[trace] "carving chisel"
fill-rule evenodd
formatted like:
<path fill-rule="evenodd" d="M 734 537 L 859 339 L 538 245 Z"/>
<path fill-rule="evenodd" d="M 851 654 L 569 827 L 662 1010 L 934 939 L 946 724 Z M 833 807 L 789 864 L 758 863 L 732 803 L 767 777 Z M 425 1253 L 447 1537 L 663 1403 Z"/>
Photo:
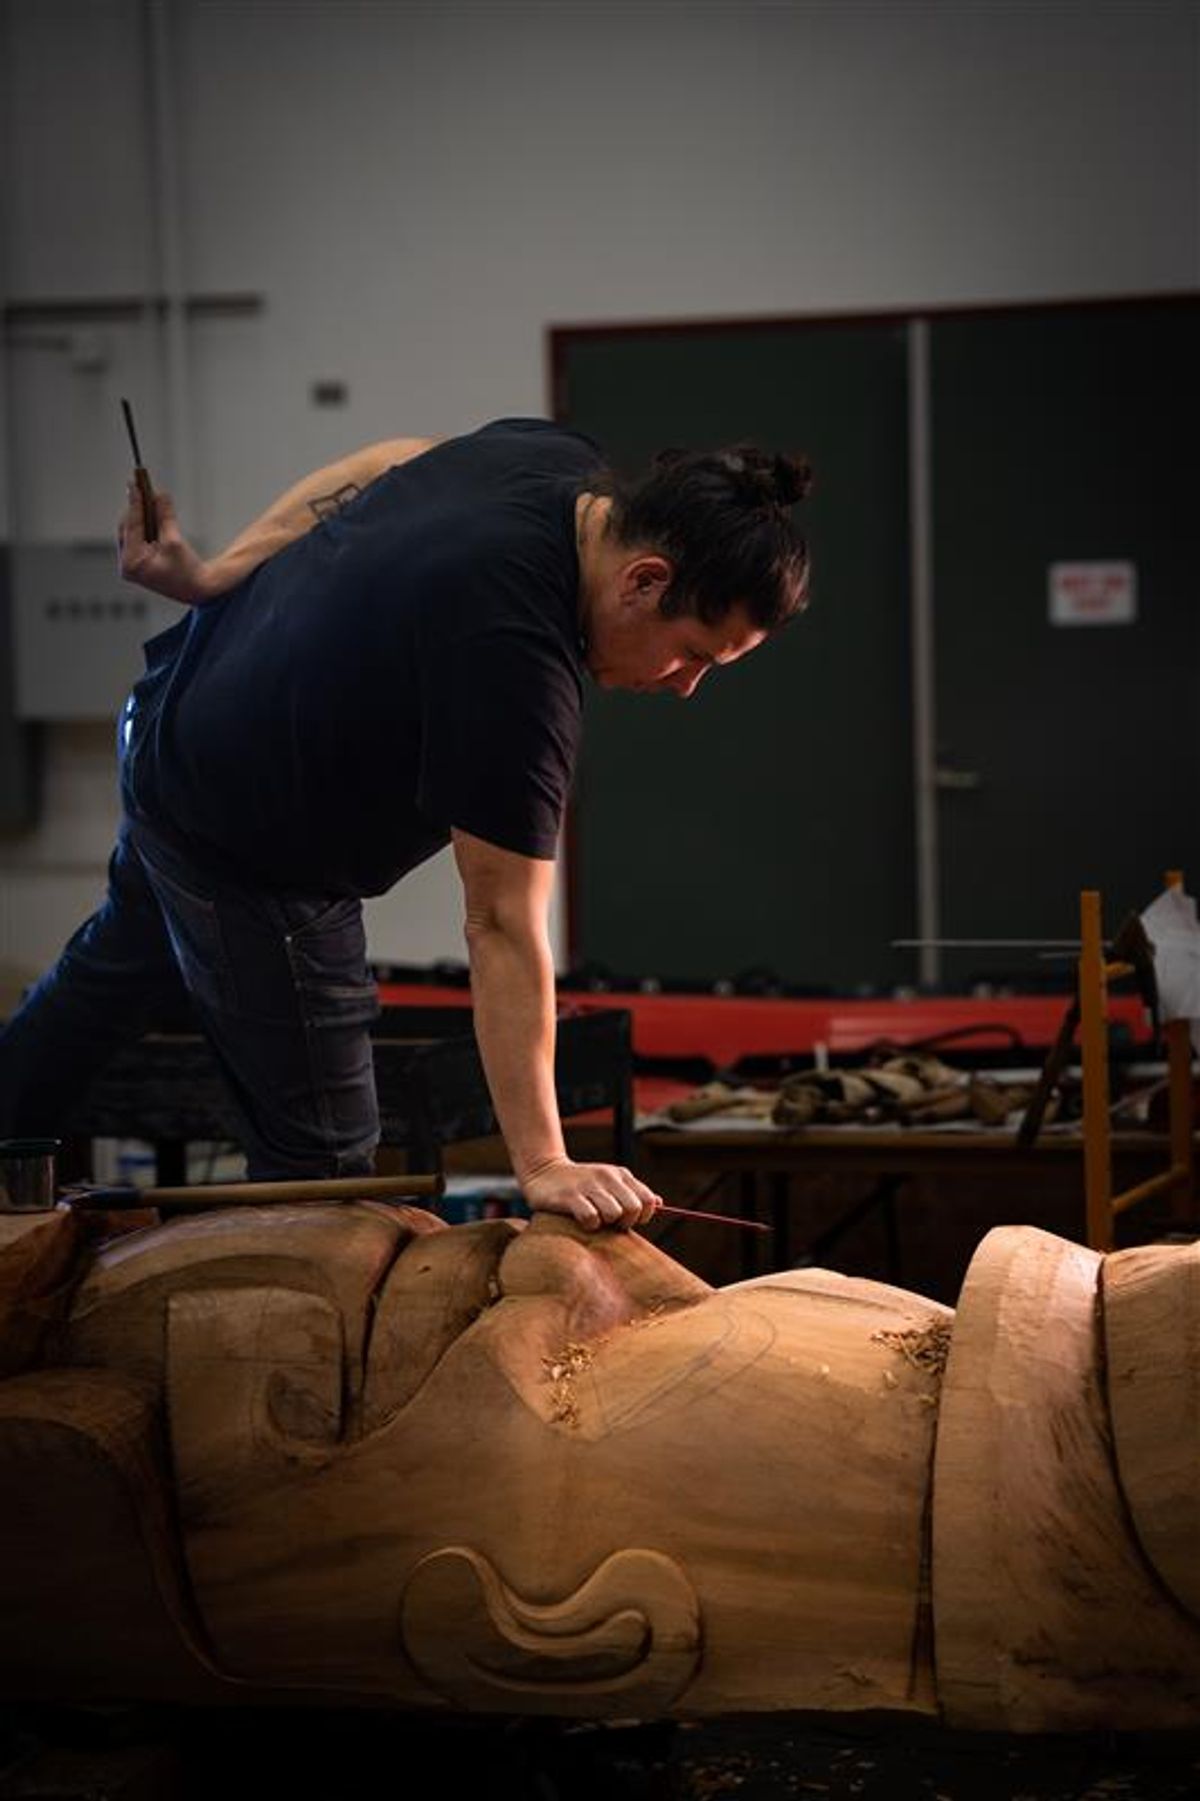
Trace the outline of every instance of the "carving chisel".
<path fill-rule="evenodd" d="M 129 400 L 122 398 L 121 403 L 134 461 L 134 476 L 141 502 L 144 538 L 148 542 L 156 542 L 158 535 L 158 520 L 152 485 L 148 472 L 142 461 Z"/>

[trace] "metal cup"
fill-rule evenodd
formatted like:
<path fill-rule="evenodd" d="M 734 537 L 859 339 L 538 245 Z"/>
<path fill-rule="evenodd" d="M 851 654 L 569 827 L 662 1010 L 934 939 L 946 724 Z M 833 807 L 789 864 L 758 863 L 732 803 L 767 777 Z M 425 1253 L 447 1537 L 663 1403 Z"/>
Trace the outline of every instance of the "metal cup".
<path fill-rule="evenodd" d="M 62 1143 L 58 1138 L 27 1138 L 0 1141 L 0 1212 L 30 1212 L 52 1210 L 56 1203 L 55 1156 Z"/>

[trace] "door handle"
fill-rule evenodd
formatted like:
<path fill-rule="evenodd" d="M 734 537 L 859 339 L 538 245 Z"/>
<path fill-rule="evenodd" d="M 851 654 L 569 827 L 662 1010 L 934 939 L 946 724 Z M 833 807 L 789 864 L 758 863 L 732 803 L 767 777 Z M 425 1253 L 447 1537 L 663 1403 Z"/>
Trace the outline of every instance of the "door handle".
<path fill-rule="evenodd" d="M 934 770 L 934 784 L 940 790 L 950 792 L 964 792 L 978 790 L 982 785 L 982 777 L 978 772 L 939 766 Z"/>

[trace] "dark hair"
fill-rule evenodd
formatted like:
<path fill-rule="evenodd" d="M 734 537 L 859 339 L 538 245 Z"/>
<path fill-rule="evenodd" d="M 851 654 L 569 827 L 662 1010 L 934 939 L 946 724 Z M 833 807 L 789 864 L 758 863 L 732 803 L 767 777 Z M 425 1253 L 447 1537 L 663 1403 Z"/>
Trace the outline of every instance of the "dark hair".
<path fill-rule="evenodd" d="M 674 563 L 674 578 L 660 604 L 664 616 L 693 615 L 710 626 L 721 623 L 735 607 L 742 606 L 755 628 L 770 631 L 804 608 L 808 600 L 809 559 L 806 541 L 794 525 L 789 509 L 807 495 L 812 471 L 806 459 L 767 452 L 747 443 L 712 451 L 665 450 L 655 456 L 649 473 L 637 484 L 612 483 L 613 506 L 608 526 L 622 545 L 653 548 Z"/>

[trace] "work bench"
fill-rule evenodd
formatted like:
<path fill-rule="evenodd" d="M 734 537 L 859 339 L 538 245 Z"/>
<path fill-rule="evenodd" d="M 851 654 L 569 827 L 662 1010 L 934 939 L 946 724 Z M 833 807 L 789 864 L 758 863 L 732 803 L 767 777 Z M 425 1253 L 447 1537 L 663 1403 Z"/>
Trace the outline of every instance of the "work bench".
<path fill-rule="evenodd" d="M 739 1233 L 736 1276 L 749 1277 L 797 1264 L 848 1268 L 953 1302 L 975 1245 L 992 1224 L 1032 1224 L 1082 1242 L 1085 1235 L 1083 1148 L 1080 1133 L 1049 1131 L 1029 1147 L 1019 1147 L 1012 1129 L 918 1128 L 849 1125 L 754 1129 L 698 1125 L 680 1129 L 651 1125 L 637 1134 L 638 1169 L 644 1180 L 685 1204 L 721 1208 L 770 1226 L 770 1235 Z M 1142 1180 L 1161 1167 L 1169 1143 L 1166 1133 L 1122 1130 L 1112 1137 L 1113 1170 L 1122 1187 Z M 1121 1243 L 1140 1242 L 1177 1224 L 1165 1203 L 1124 1217 Z"/>
<path fill-rule="evenodd" d="M 439 1171 L 447 1145 L 495 1134 L 497 1126 L 473 1031 L 471 1011 L 459 993 L 456 1006 L 385 1006 L 371 1033 L 383 1148 L 402 1155 L 410 1171 Z M 199 1032 L 177 1027 L 149 1033 L 114 1059 L 67 1121 L 62 1135 L 72 1140 L 138 1138 L 154 1145 L 159 1183 L 186 1182 L 186 1151 L 189 1143 L 237 1141 L 238 1122 L 216 1060 Z M 556 1039 L 556 1088 L 563 1117 L 600 1111 L 605 1119 L 605 1156 L 627 1163 L 633 1160 L 634 1108 L 629 1014 L 607 1007 L 562 1020 Z"/>

